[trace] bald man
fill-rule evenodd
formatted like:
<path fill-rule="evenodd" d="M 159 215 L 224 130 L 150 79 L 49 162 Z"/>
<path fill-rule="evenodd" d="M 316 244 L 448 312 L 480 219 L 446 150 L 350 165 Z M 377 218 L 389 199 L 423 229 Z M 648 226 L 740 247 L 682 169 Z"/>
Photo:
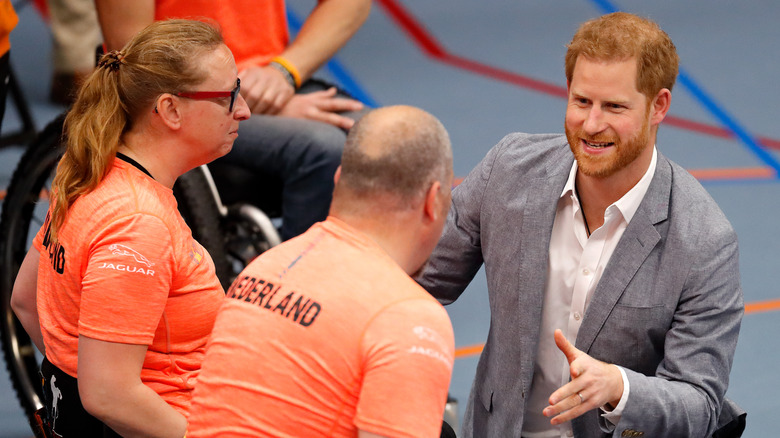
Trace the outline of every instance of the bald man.
<path fill-rule="evenodd" d="M 335 190 L 329 217 L 300 236 L 270 250 L 247 266 L 230 288 L 217 319 L 194 395 L 187 437 L 193 438 L 211 436 L 380 436 L 439 437 L 454 356 L 453 331 L 445 309 L 408 276 L 420 270 L 438 240 L 449 208 L 452 173 L 452 152 L 447 132 L 435 117 L 414 107 L 398 106 L 373 110 L 352 128 L 347 139 L 341 166 L 335 176 Z"/>

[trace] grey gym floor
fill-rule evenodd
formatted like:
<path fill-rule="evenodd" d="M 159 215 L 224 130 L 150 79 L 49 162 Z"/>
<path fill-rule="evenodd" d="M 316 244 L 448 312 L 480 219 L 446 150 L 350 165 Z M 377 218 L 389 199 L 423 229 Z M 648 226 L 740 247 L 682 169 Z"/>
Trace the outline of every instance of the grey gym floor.
<path fill-rule="evenodd" d="M 780 279 L 778 218 L 780 214 L 780 155 L 780 88 L 775 81 L 780 60 L 780 3 L 776 0 L 747 0 L 740 2 L 721 0 L 646 1 L 634 0 L 495 0 L 489 1 L 375 0 L 368 22 L 322 74 L 343 81 L 353 80 L 356 91 L 377 105 L 412 104 L 437 115 L 449 131 L 453 142 L 456 176 L 464 176 L 502 136 L 510 132 L 562 132 L 565 105 L 563 65 L 565 46 L 580 22 L 616 8 L 653 18 L 670 34 L 680 53 L 684 75 L 676 85 L 670 116 L 659 134 L 658 147 L 662 152 L 696 174 L 730 219 L 740 238 L 741 275 L 747 309 L 727 394 L 749 411 L 746 437 L 777 437 L 774 413 L 780 405 L 780 378 L 775 368 L 780 360 L 780 291 L 776 288 Z M 47 102 L 51 68 L 49 60 L 50 38 L 46 25 L 31 6 L 20 10 L 20 24 L 12 35 L 12 62 L 31 104 L 38 129 L 64 109 Z M 480 273 L 458 302 L 448 307 L 455 331 L 458 353 L 450 391 L 460 402 L 461 417 L 476 366 L 479 347 L 485 341 L 489 320 L 484 274 Z M 0 437 L 31 437 L 3 367 L 0 373 Z M 22 148 L 0 149 L 0 191 L 5 189 Z M 303 17 L 315 3 L 311 0 L 290 0 L 292 18 Z M 19 122 L 12 108 L 8 108 L 2 131 L 10 131 Z"/>

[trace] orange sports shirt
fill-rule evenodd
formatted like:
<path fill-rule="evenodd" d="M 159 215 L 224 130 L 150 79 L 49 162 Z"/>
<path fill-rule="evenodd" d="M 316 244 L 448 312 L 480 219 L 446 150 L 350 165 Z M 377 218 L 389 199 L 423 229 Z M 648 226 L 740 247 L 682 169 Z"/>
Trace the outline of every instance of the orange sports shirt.
<path fill-rule="evenodd" d="M 0 0 L 0 56 L 5 55 L 10 48 L 10 33 L 15 28 L 18 23 L 18 17 L 13 7 L 11 0 Z"/>
<path fill-rule="evenodd" d="M 149 346 L 141 373 L 141 379 L 171 405 L 186 414 L 194 382 L 199 372 L 207 340 L 224 295 L 215 273 L 213 261 L 203 247 L 195 241 L 179 213 L 172 191 L 161 185 L 129 163 L 116 158 L 108 174 L 95 190 L 77 199 L 70 208 L 55 244 L 49 240 L 49 217 L 32 243 L 40 253 L 38 273 L 37 305 L 47 358 L 67 374 L 78 378 L 78 335 L 105 341 Z"/>
<path fill-rule="evenodd" d="M 286 48 L 289 39 L 284 0 L 227 0 L 223 1 L 205 0 L 155 0 L 155 20 L 174 18 L 200 19 L 205 18 L 212 20 L 218 24 L 226 44 L 232 51 L 239 70 L 250 66 L 267 64 L 272 58 L 280 54 Z"/>
<path fill-rule="evenodd" d="M 217 318 L 193 400 L 187 437 L 262 436 L 355 437 L 358 429 L 382 435 L 397 437 L 439 437 L 454 357 L 454 342 L 451 324 L 444 308 L 421 288 L 370 238 L 336 218 L 330 217 L 302 235 L 268 251 L 252 262 L 232 285 Z"/>

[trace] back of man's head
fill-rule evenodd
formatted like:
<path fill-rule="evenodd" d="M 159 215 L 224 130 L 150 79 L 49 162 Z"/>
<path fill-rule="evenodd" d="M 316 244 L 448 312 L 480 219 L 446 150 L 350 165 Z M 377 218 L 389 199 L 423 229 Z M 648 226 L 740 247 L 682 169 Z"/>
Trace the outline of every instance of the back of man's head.
<path fill-rule="evenodd" d="M 352 127 L 347 138 L 342 158 L 340 176 L 336 184 L 332 205 L 332 214 L 381 214 L 410 209 L 420 205 L 432 184 L 437 181 L 444 187 L 449 187 L 452 176 L 452 151 L 447 131 L 436 117 L 418 108 L 407 106 L 393 106 L 376 109 L 368 113 Z"/>

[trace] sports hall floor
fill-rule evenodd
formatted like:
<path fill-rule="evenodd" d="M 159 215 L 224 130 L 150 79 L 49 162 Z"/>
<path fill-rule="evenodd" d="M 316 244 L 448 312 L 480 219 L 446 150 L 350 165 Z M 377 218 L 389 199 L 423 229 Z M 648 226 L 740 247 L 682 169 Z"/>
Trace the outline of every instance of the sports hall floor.
<path fill-rule="evenodd" d="M 740 262 L 746 309 L 728 394 L 748 411 L 747 437 L 778 437 L 775 414 L 780 406 L 780 378 L 776 368 L 780 358 L 780 235 L 777 224 L 780 216 L 780 88 L 777 84 L 780 3 L 776 0 L 690 0 L 678 1 L 602 0 L 492 0 L 483 2 L 462 0 L 375 0 L 367 23 L 323 74 L 352 87 L 356 95 L 376 105 L 407 104 L 418 106 L 438 116 L 449 130 L 453 144 L 456 176 L 464 176 L 504 134 L 514 131 L 541 133 L 562 131 L 565 103 L 564 50 L 579 22 L 615 9 L 639 13 L 657 21 L 671 36 L 681 56 L 682 74 L 674 91 L 672 109 L 659 135 L 658 149 L 696 175 L 726 213 L 739 234 L 741 253 Z M 21 23 L 12 36 L 12 61 L 41 128 L 63 108 L 46 103 L 50 74 L 48 30 L 32 7 L 20 10 Z M 458 302 L 448 307 L 454 326 L 458 351 L 450 392 L 460 401 L 461 417 L 476 366 L 479 349 L 486 336 L 489 320 L 484 274 L 480 273 Z M 4 369 L 0 373 L 0 437 L 30 437 Z M 5 189 L 21 149 L 0 149 L 0 190 Z M 292 21 L 304 17 L 315 1 L 290 0 Z M 2 130 L 11 130 L 18 119 L 9 108 Z"/>

